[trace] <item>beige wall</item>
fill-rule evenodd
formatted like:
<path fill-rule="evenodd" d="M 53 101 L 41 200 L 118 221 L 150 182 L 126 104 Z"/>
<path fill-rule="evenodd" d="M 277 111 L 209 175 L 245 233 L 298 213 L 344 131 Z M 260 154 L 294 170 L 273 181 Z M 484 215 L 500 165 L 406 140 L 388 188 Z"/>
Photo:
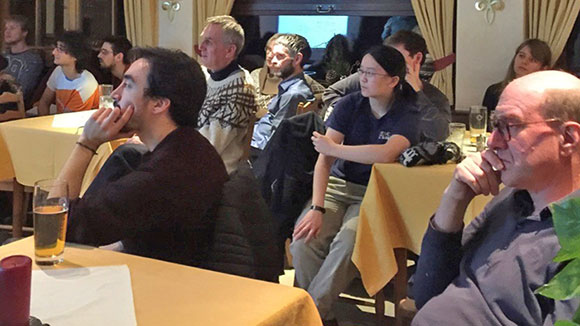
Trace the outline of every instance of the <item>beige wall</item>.
<path fill-rule="evenodd" d="M 489 85 L 502 80 L 516 48 L 523 40 L 524 0 L 503 0 L 505 7 L 502 11 L 496 11 L 495 19 L 492 25 L 487 24 L 484 18 L 484 14 L 475 9 L 473 0 L 457 0 L 457 30 L 456 39 L 457 43 L 456 50 L 457 54 L 456 69 L 456 108 L 465 108 L 475 104 L 481 104 L 485 90 Z"/>
<path fill-rule="evenodd" d="M 175 17 L 172 23 L 169 19 L 168 12 L 161 9 L 161 1 L 158 1 L 159 27 L 159 46 L 170 48 L 179 49 L 191 56 L 193 54 L 192 33 L 193 28 L 192 24 L 193 12 L 193 1 L 180 1 L 181 9 L 175 13 Z"/>

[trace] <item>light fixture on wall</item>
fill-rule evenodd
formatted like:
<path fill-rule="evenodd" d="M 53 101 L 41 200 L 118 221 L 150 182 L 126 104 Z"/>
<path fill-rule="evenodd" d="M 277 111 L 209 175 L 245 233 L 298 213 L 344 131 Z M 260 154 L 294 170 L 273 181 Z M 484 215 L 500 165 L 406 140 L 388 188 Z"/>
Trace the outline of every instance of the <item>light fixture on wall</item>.
<path fill-rule="evenodd" d="M 504 4 L 502 0 L 479 0 L 475 2 L 475 6 L 476 10 L 484 12 L 484 16 L 487 23 L 491 25 L 495 18 L 495 11 L 500 11 L 504 8 Z"/>
<path fill-rule="evenodd" d="M 171 23 L 174 19 L 175 15 L 175 13 L 181 9 L 181 4 L 177 1 L 163 1 L 161 5 L 161 6 L 163 10 L 168 12 L 168 16 Z"/>

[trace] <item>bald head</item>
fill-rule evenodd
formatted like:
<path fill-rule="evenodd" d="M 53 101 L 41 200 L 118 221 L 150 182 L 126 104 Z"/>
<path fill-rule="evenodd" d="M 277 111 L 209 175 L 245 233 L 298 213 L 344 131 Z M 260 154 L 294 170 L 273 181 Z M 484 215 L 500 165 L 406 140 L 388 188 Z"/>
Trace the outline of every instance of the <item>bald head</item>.
<path fill-rule="evenodd" d="M 580 122 L 580 79 L 568 73 L 559 71 L 539 71 L 513 80 L 505 89 L 500 98 L 498 107 L 512 106 L 516 105 L 521 107 L 525 107 L 530 110 L 535 110 L 546 118 L 558 118 L 564 121 L 573 121 Z"/>

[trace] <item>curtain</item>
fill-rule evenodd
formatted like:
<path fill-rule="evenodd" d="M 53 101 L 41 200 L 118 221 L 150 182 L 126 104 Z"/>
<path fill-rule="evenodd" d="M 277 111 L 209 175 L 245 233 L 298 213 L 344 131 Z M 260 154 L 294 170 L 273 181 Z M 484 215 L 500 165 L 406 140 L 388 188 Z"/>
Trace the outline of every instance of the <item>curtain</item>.
<path fill-rule="evenodd" d="M 454 1 L 444 0 L 411 0 L 412 5 L 419 27 L 427 45 L 428 50 L 434 60 L 442 58 L 453 53 Z M 454 98 L 452 80 L 452 64 L 442 70 L 435 72 L 432 77 L 431 83 L 447 96 L 451 104 L 453 104 Z"/>
<path fill-rule="evenodd" d="M 580 8 L 580 1 L 576 0 L 526 0 L 525 17 L 526 29 L 525 27 L 526 39 L 533 38 L 537 38 L 543 40 L 549 45 L 552 52 L 552 65 L 556 62 L 562 53 L 577 18 Z"/>
<path fill-rule="evenodd" d="M 158 46 L 158 35 L 157 0 L 124 0 L 124 9 L 127 38 L 131 41 L 134 46 Z"/>
<path fill-rule="evenodd" d="M 65 0 L 65 11 L 66 13 L 64 17 L 64 29 L 68 31 L 80 31 L 81 29 L 80 23 L 81 5 L 79 0 Z"/>
<path fill-rule="evenodd" d="M 199 43 L 199 38 L 208 17 L 220 15 L 229 15 L 232 9 L 235 0 L 199 0 L 194 4 L 193 21 L 193 34 L 192 32 L 194 51 L 191 52 L 196 54 L 195 48 Z"/>

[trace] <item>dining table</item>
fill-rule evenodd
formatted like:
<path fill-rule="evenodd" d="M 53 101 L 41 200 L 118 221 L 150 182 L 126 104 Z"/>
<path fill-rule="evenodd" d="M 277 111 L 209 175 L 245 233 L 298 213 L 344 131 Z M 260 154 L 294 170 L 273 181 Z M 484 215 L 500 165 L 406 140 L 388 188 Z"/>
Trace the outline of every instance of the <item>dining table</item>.
<path fill-rule="evenodd" d="M 53 271 L 72 269 L 84 269 L 90 274 L 89 268 L 120 265 L 128 267 L 136 321 L 137 325 L 151 325 L 274 326 L 321 326 L 322 322 L 312 299 L 306 291 L 298 288 L 236 276 L 129 254 L 70 243 L 66 243 L 63 262 L 54 266 L 38 266 L 33 261 L 32 270 L 41 271 L 43 277 L 51 277 Z M 34 259 L 34 240 L 32 236 L 0 247 L 0 259 L 13 255 L 24 255 Z M 32 296 L 39 295 L 32 286 Z M 58 277 L 63 278 L 68 274 L 60 273 Z M 78 278 L 78 274 L 69 273 Z M 43 321 L 43 316 L 36 316 Z"/>
<path fill-rule="evenodd" d="M 0 180 L 9 179 L 15 177 L 17 182 L 25 186 L 33 186 L 36 181 L 57 177 L 81 134 L 85 123 L 95 110 L 91 110 L 30 118 L 16 120 L 0 123 Z M 102 166 L 113 150 L 111 143 L 105 143 L 97 149 L 97 154 L 91 161 L 83 180 L 82 193 L 86 190 Z"/>
<path fill-rule="evenodd" d="M 456 164 L 452 164 L 406 167 L 397 163 L 373 164 L 369 182 L 361 206 L 355 245 L 352 260 L 360 273 L 363 285 L 369 295 L 373 296 L 387 285 L 393 278 L 399 269 L 407 266 L 398 266 L 394 249 L 403 248 L 416 254 L 420 254 L 422 238 L 427 229 L 431 217 L 436 210 L 446 187 L 451 181 Z M 475 197 L 467 208 L 464 218 L 465 225 L 481 212 L 483 208 L 492 197 L 480 195 Z M 406 258 L 401 264 L 407 263 Z"/>
<path fill-rule="evenodd" d="M 12 230 L 15 237 L 22 237 L 22 227 L 24 223 L 26 207 L 26 199 L 25 192 L 31 192 L 35 182 L 39 180 L 56 178 L 64 165 L 83 131 L 83 126 L 95 110 L 91 110 L 21 119 L 0 123 L 0 185 L 2 189 L 14 192 Z M 81 195 L 83 194 L 113 151 L 122 142 L 115 141 L 102 144 L 97 150 L 97 154 L 92 159 L 84 176 L 81 187 Z"/>

